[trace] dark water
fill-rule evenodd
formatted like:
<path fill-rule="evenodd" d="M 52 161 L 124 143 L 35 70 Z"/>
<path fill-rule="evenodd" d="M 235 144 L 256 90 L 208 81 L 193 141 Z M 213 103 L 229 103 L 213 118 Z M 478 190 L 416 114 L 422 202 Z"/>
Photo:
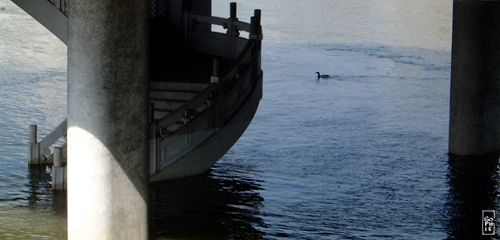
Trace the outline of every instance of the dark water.
<path fill-rule="evenodd" d="M 412 1 L 394 0 L 338 1 L 260 0 L 256 1 L 239 1 L 241 16 L 248 16 L 253 8 L 262 8 L 264 15 L 265 44 L 263 50 L 263 66 L 265 73 L 264 97 L 252 125 L 233 149 L 206 175 L 155 184 L 151 186 L 151 235 L 160 239 L 436 239 L 454 238 L 479 239 L 482 209 L 498 209 L 498 159 L 450 159 L 447 154 L 450 57 L 451 1 Z M 39 123 L 42 136 L 65 117 L 65 47 L 60 42 L 7 1 L 0 0 L 0 6 L 7 6 L 0 15 L 0 239 L 64 239 L 66 229 L 64 195 L 52 193 L 45 174 L 27 168 L 26 142 L 29 123 Z M 214 1 L 214 14 L 227 16 L 227 1 Z M 316 81 L 315 71 L 332 75 L 332 79 Z"/>

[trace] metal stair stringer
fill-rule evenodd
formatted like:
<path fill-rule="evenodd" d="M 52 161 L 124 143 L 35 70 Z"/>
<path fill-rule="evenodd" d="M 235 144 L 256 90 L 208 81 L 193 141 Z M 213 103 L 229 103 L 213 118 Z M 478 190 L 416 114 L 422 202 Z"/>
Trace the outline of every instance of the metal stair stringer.
<path fill-rule="evenodd" d="M 10 0 L 13 2 L 40 23 L 57 37 L 64 43 L 67 44 L 68 33 L 68 29 L 67 4 L 67 0 Z"/>

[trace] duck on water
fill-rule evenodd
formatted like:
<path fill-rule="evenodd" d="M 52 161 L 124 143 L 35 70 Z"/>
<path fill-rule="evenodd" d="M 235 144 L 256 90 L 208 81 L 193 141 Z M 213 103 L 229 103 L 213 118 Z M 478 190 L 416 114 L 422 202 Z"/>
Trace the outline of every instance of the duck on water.
<path fill-rule="evenodd" d="M 326 79 L 330 78 L 330 75 L 323 74 L 323 75 L 318 72 L 316 72 L 318 81 L 320 79 Z"/>

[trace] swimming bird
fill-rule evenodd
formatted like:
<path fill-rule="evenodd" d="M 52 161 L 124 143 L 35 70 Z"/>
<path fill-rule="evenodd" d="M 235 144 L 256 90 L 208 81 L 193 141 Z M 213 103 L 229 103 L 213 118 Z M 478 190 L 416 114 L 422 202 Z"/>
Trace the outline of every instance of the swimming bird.
<path fill-rule="evenodd" d="M 318 80 L 319 79 L 325 79 L 330 78 L 330 75 L 325 75 L 327 74 L 323 75 L 318 72 L 316 72 Z"/>

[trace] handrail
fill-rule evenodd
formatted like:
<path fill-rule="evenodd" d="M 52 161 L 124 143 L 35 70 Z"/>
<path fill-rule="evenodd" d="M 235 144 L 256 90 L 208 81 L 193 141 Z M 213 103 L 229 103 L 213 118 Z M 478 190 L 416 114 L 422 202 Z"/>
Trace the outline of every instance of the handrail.
<path fill-rule="evenodd" d="M 224 26 L 228 24 L 228 19 L 219 17 L 211 16 L 207 16 L 194 14 L 190 14 L 191 19 L 196 23 L 207 24 L 212 24 L 222 26 Z"/>
<path fill-rule="evenodd" d="M 194 109 L 199 106 L 205 102 L 209 99 L 210 95 L 216 88 L 216 84 L 211 84 L 206 88 L 193 99 L 185 103 L 174 111 L 169 114 L 161 119 L 157 120 L 157 130 L 160 130 L 162 128 L 166 128 L 170 126 L 184 117 L 184 115 L 187 110 Z"/>
<path fill-rule="evenodd" d="M 245 41 L 257 40 L 258 41 L 262 40 L 261 21 L 261 11 L 257 9 L 254 14 L 250 19 L 250 23 L 239 21 L 236 8 L 237 4 L 233 2 L 230 5 L 230 18 L 225 18 L 199 15 L 188 12 L 184 12 L 184 26 L 183 26 L 186 45 L 194 50 L 220 57 L 227 58 L 233 61 L 237 59 L 239 54 L 245 46 Z M 195 26 L 199 24 L 219 25 L 228 31 L 225 33 L 214 32 L 204 27 L 200 29 Z M 241 37 L 240 34 L 241 31 L 248 33 L 248 37 Z"/>
<path fill-rule="evenodd" d="M 67 130 L 67 119 L 66 119 L 58 125 L 54 130 L 47 135 L 44 139 L 40 141 L 40 153 L 43 154 L 49 154 L 50 152 L 49 147 L 51 146 L 62 137 L 66 136 Z"/>
<path fill-rule="evenodd" d="M 235 25 L 239 30 L 247 32 L 247 33 L 251 33 L 251 24 L 244 22 L 239 21 L 235 21 L 234 23 Z"/>
<path fill-rule="evenodd" d="M 244 31 L 250 33 L 251 33 L 251 25 L 252 24 L 232 19 L 230 18 L 224 18 L 212 16 L 207 16 L 194 14 L 190 14 L 191 20 L 192 18 L 193 23 L 210 24 L 222 26 L 226 29 L 229 27 L 231 21 L 238 30 Z"/>

